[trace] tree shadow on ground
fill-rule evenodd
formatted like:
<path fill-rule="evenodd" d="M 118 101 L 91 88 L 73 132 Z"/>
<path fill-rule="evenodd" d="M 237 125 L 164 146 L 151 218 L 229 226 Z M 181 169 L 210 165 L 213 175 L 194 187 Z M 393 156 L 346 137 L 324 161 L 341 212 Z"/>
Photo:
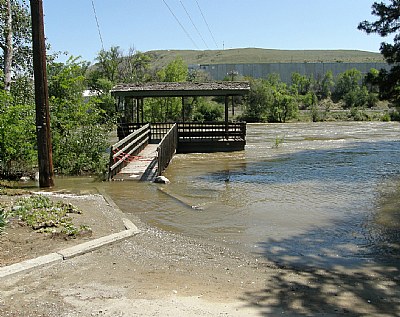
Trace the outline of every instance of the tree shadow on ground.
<path fill-rule="evenodd" d="M 250 306 L 258 308 L 262 316 L 274 316 L 278 315 L 303 316 L 400 316 L 400 244 L 398 227 L 386 231 L 381 244 L 366 247 L 365 252 L 361 251 L 357 256 L 350 255 L 348 243 L 332 243 L 328 230 L 327 235 L 308 248 L 309 252 L 305 254 L 296 252 L 296 246 L 310 243 L 314 234 L 314 229 L 309 232 L 279 241 L 271 240 L 261 243 L 262 250 L 261 254 L 266 260 L 265 265 L 275 267 L 271 274 L 271 269 L 266 270 L 265 288 L 257 291 L 247 292 L 242 299 Z M 331 227 L 341 227 L 342 223 L 332 223 Z M 308 247 L 301 246 L 303 251 Z"/>

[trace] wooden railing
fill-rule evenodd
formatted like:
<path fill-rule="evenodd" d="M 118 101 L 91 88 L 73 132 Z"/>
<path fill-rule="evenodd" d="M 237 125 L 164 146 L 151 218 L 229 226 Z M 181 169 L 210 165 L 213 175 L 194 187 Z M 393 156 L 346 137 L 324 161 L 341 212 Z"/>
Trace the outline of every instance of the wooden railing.
<path fill-rule="evenodd" d="M 150 141 L 153 143 L 157 143 L 162 140 L 165 135 L 167 134 L 174 124 L 175 123 L 151 123 L 150 126 Z M 144 123 L 125 123 L 123 124 L 119 124 L 117 129 L 117 133 L 118 137 L 120 140 L 122 139 L 131 133 L 137 130 L 145 125 Z"/>
<path fill-rule="evenodd" d="M 175 153 L 177 148 L 178 136 L 178 128 L 177 124 L 174 124 L 161 140 L 157 149 L 158 157 L 158 166 L 157 171 L 159 177 L 164 170 L 165 170 Z"/>
<path fill-rule="evenodd" d="M 173 127 L 173 126 L 177 124 L 174 123 L 151 123 L 151 138 L 153 142 L 160 142 L 170 131 Z"/>
<path fill-rule="evenodd" d="M 149 142 L 150 138 L 150 124 L 146 124 L 137 130 L 132 132 L 115 144 L 111 146 L 110 151 L 110 157 L 108 178 L 109 180 L 131 161 L 133 157 L 137 155 L 142 149 L 144 149 Z"/>
<path fill-rule="evenodd" d="M 217 122 L 205 123 L 187 122 L 189 123 L 178 123 L 178 135 L 179 139 L 178 142 L 184 142 L 199 141 L 203 140 L 207 141 L 230 140 L 234 141 L 245 140 L 246 134 L 246 123 L 242 122 L 234 123 Z"/>
<path fill-rule="evenodd" d="M 242 122 L 237 123 L 215 122 L 206 123 L 192 122 L 187 122 L 183 123 L 150 123 L 152 124 L 133 123 L 121 124 L 118 128 L 118 135 L 121 140 L 111 147 L 110 156 L 109 180 L 115 175 L 133 159 L 149 143 L 159 143 L 157 150 L 157 174 L 160 175 L 165 169 L 176 152 L 182 153 L 224 151 L 243 150 L 246 143 L 246 123 Z"/>
<path fill-rule="evenodd" d="M 210 140 L 218 140 L 222 139 L 229 140 L 245 140 L 246 134 L 246 122 L 240 122 L 235 123 L 215 122 L 205 123 L 197 122 L 188 122 L 184 123 L 177 123 L 178 127 L 178 134 L 179 142 L 186 142 L 186 141 L 203 139 Z M 159 142 L 168 132 L 175 123 L 150 123 L 150 142 Z M 140 123 L 126 123 L 118 126 L 117 132 L 119 139 L 122 139 L 131 133 L 144 126 L 146 124 Z"/>

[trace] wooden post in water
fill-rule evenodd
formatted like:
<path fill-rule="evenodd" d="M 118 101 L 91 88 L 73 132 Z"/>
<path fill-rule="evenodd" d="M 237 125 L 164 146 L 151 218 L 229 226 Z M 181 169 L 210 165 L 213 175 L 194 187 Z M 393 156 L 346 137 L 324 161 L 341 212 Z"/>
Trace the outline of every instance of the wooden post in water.
<path fill-rule="evenodd" d="M 49 103 L 47 77 L 46 64 L 46 53 L 44 32 L 43 11 L 43 7 L 42 0 L 30 0 L 32 28 L 33 54 L 34 77 L 35 87 L 36 121 L 36 125 L 38 149 L 39 181 L 40 187 L 50 187 L 54 186 L 53 176 L 54 178 L 52 155 L 52 149 L 50 129 Z"/>

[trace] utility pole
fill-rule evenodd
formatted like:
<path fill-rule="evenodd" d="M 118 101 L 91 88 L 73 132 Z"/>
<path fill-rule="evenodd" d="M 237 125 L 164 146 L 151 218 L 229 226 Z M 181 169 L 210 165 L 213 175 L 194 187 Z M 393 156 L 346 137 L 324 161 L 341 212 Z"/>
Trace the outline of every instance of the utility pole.
<path fill-rule="evenodd" d="M 30 0 L 32 28 L 33 52 L 34 80 L 35 86 L 36 121 L 36 126 L 38 150 L 39 180 L 40 187 L 50 187 L 54 186 L 53 176 L 54 178 L 52 155 L 52 148 L 50 130 L 49 102 L 47 78 L 46 61 L 46 53 L 44 32 L 43 9 L 42 0 Z"/>

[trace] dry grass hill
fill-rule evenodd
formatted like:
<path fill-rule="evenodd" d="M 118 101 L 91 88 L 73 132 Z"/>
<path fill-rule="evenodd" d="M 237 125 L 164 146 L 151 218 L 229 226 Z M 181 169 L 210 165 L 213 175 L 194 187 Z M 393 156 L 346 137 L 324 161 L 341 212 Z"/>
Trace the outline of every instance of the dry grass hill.
<path fill-rule="evenodd" d="M 323 62 L 327 63 L 332 62 L 346 62 L 355 63 L 378 62 L 384 62 L 382 55 L 378 53 L 364 51 L 350 50 L 281 50 L 253 48 L 243 48 L 241 49 L 211 50 L 158 50 L 146 52 L 153 57 L 153 66 L 158 68 L 166 65 L 177 57 L 182 57 L 187 64 L 242 64 L 265 63 L 298 63 L 309 62 L 307 63 Z"/>

